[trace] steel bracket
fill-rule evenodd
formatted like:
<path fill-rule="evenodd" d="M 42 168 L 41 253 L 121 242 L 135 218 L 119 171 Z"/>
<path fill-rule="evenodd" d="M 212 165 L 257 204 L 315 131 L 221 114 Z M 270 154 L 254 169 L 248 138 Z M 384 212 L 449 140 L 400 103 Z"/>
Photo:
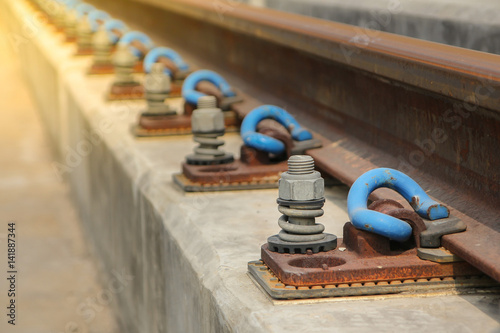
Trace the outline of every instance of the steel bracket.
<path fill-rule="evenodd" d="M 235 96 L 225 97 L 221 98 L 220 103 L 220 108 L 224 111 L 231 110 L 233 104 L 243 102 L 243 98 L 239 95 L 237 95 Z"/>
<path fill-rule="evenodd" d="M 427 248 L 437 248 L 441 246 L 441 236 L 465 231 L 467 227 L 465 223 L 456 217 L 450 216 L 450 217 L 437 220 L 433 221 L 428 221 L 424 220 L 427 229 L 420 233 L 420 246 Z"/>
<path fill-rule="evenodd" d="M 293 140 L 293 145 L 291 149 L 291 155 L 301 155 L 305 154 L 306 151 L 312 149 L 321 148 L 322 144 L 321 140 L 312 138 L 314 139 L 305 140 L 301 141 Z"/>

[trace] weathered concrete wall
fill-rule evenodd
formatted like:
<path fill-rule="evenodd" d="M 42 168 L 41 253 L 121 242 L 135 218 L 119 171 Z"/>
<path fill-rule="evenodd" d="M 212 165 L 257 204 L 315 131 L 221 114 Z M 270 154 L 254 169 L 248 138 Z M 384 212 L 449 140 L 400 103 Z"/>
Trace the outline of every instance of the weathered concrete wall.
<path fill-rule="evenodd" d="M 376 30 L 388 32 L 407 36 L 491 53 L 500 54 L 500 22 L 497 17 L 500 10 L 500 2 L 493 0 L 481 0 L 477 1 L 461 0 L 360 0 L 354 1 L 332 0 L 243 0 L 242 2 L 261 7 L 265 7 L 348 24 L 359 26 L 360 37 L 371 38 L 376 38 Z"/>
<path fill-rule="evenodd" d="M 74 45 L 62 44 L 61 37 L 42 24 L 36 35 L 21 46 L 21 52 L 42 63 L 26 61 L 26 75 L 40 84 L 33 86 L 35 93 L 46 98 L 40 101 L 41 112 L 59 153 L 59 161 L 53 165 L 70 184 L 85 228 L 108 274 L 118 271 L 126 273 L 131 282 L 130 287 L 118 294 L 117 311 L 121 320 L 122 332 L 320 332 L 423 331 L 486 332 L 498 327 L 498 322 L 482 310 L 490 311 L 496 299 L 489 296 L 447 296 L 424 298 L 379 297 L 300 301 L 272 301 L 247 277 L 247 262 L 260 258 L 260 246 L 271 235 L 277 232 L 276 190 L 228 193 L 185 194 L 172 183 L 171 175 L 180 170 L 180 164 L 194 144 L 190 136 L 139 140 L 130 135 L 130 126 L 135 122 L 144 102 L 105 103 L 103 97 L 112 80 L 112 76 L 88 77 L 84 74 L 91 61 L 89 57 L 73 58 Z M 321 219 L 328 231 L 339 235 L 346 220 L 346 188 L 340 187 L 327 190 L 326 216 Z M 12 32 L 23 36 L 23 19 L 31 15 L 24 1 L 5 2 L 10 13 Z M 237 135 L 227 135 L 227 150 L 236 153 L 241 142 Z M 36 72 L 35 68 L 40 65 L 50 67 L 42 72 Z M 42 82 L 55 82 L 47 86 Z"/>

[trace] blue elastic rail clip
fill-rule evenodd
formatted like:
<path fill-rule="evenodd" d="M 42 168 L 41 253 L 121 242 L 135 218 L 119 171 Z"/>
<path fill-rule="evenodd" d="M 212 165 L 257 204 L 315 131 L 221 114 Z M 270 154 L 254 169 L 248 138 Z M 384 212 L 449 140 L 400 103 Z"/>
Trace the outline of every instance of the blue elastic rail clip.
<path fill-rule="evenodd" d="M 75 7 L 76 15 L 77 13 L 77 18 L 80 18 L 92 11 L 96 9 L 95 7 L 89 4 L 85 3 L 80 3 Z"/>
<path fill-rule="evenodd" d="M 99 27 L 98 20 L 104 21 L 110 18 L 109 14 L 101 10 L 93 10 L 88 13 L 88 17 L 87 18 L 92 31 L 92 32 L 96 32 L 97 31 Z"/>
<path fill-rule="evenodd" d="M 73 9 L 82 2 L 78 1 L 80 0 L 64 0 L 59 2 L 62 4 L 67 8 L 70 9 Z"/>
<path fill-rule="evenodd" d="M 400 242 L 406 241 L 412 235 L 412 229 L 409 224 L 399 219 L 393 217 L 367 208 L 367 203 L 369 195 L 375 190 L 382 187 L 386 187 L 395 190 L 405 198 L 419 215 L 430 220 L 445 218 L 449 217 L 449 211 L 447 207 L 431 199 L 415 181 L 403 173 L 399 171 L 387 168 L 377 168 L 369 171 L 360 176 L 354 183 L 349 191 L 347 203 L 348 209 L 348 214 L 351 221 L 356 228 L 372 232 Z"/>
<path fill-rule="evenodd" d="M 283 109 L 272 105 L 263 105 L 254 109 L 248 114 L 245 117 L 241 126 L 241 135 L 245 145 L 268 153 L 279 154 L 285 151 L 285 144 L 279 140 L 257 132 L 256 129 L 259 122 L 265 119 L 274 119 L 284 126 L 291 134 L 292 138 L 297 141 L 302 141 L 312 139 L 312 133 L 301 127 L 299 123 L 287 112 Z"/>
<path fill-rule="evenodd" d="M 144 59 L 143 65 L 145 73 L 149 73 L 154 63 L 156 63 L 160 57 L 165 57 L 171 60 L 179 70 L 184 71 L 188 70 L 189 66 L 187 65 L 179 54 L 172 49 L 165 47 L 157 47 L 148 52 Z M 165 67 L 165 73 L 172 76 L 171 70 Z"/>
<path fill-rule="evenodd" d="M 232 89 L 225 79 L 217 73 L 213 71 L 207 70 L 198 70 L 198 71 L 191 73 L 185 80 L 182 87 L 182 95 L 187 102 L 192 104 L 197 105 L 198 99 L 205 95 L 195 89 L 197 84 L 202 81 L 206 81 L 210 82 L 216 86 L 220 89 L 224 97 L 231 97 L 236 96 Z"/>
<path fill-rule="evenodd" d="M 113 30 L 117 30 L 122 32 L 122 35 L 126 30 L 127 32 L 128 28 L 123 21 L 116 19 L 109 19 L 105 21 L 104 26 L 105 29 L 108 33 L 109 38 L 112 44 L 118 43 L 119 37 Z"/>
<path fill-rule="evenodd" d="M 154 43 L 152 41 L 147 35 L 142 32 L 138 31 L 131 31 L 124 34 L 120 40 L 119 39 L 119 44 L 124 44 L 129 45 L 130 49 L 135 56 L 139 58 L 143 56 L 142 52 L 138 49 L 130 45 L 131 42 L 136 41 L 136 40 L 140 42 L 149 50 L 153 48 L 154 47 Z"/>

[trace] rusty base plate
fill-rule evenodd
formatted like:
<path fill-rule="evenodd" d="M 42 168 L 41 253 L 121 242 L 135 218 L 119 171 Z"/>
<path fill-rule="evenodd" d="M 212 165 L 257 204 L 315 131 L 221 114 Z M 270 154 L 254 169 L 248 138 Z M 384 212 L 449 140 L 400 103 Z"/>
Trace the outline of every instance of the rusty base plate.
<path fill-rule="evenodd" d="M 279 299 L 303 299 L 333 297 L 358 296 L 381 295 L 398 294 L 402 295 L 429 294 L 446 292 L 456 294 L 496 293 L 500 292 L 500 284 L 494 280 L 485 275 L 467 276 L 457 278 L 449 277 L 441 278 L 394 280 L 387 281 L 356 283 L 324 284 L 318 284 L 310 286 L 299 287 L 287 285 L 276 276 L 262 260 L 252 261 L 248 263 L 248 272 L 255 282 L 267 292 L 272 298 Z"/>
<path fill-rule="evenodd" d="M 88 69 L 87 74 L 90 75 L 103 75 L 114 74 L 114 67 L 112 63 L 108 63 L 110 64 L 100 64 L 102 65 L 92 64 L 92 66 Z"/>
<path fill-rule="evenodd" d="M 108 92 L 107 99 L 111 101 L 120 100 L 129 100 L 144 99 L 144 89 L 142 85 L 138 82 L 134 82 L 133 84 L 124 85 L 114 84 L 111 87 L 110 91 Z"/>
<path fill-rule="evenodd" d="M 87 74 L 92 75 L 100 75 L 113 74 L 115 73 L 114 69 L 114 65 L 110 62 L 111 63 L 103 65 L 99 65 L 93 64 L 91 67 L 88 71 Z M 133 73 L 136 74 L 140 74 L 144 73 L 143 65 L 143 61 L 137 61 L 135 65 L 134 64 Z M 181 79 L 180 84 L 178 82 L 174 83 L 174 85 L 176 84 L 182 86 L 182 81 Z"/>
<path fill-rule="evenodd" d="M 75 37 L 66 36 L 65 43 L 72 43 L 76 42 L 77 38 Z"/>
<path fill-rule="evenodd" d="M 144 91 L 144 87 L 138 82 L 134 82 L 127 84 L 119 84 L 113 83 L 107 96 L 107 99 L 111 101 L 118 100 L 127 100 L 144 99 L 145 95 Z M 176 83 L 171 83 L 171 90 L 167 98 L 176 98 L 181 97 L 182 86 Z"/>
<path fill-rule="evenodd" d="M 78 48 L 75 54 L 73 55 L 78 56 L 82 56 L 93 55 L 93 49 L 91 48 Z"/>
<path fill-rule="evenodd" d="M 171 83 L 171 90 L 167 98 L 167 99 L 174 98 L 182 97 L 182 82 L 184 81 L 175 81 Z"/>
<path fill-rule="evenodd" d="M 138 124 L 132 128 L 133 134 L 139 137 L 164 136 L 187 135 L 192 134 L 191 127 L 191 117 L 184 114 L 180 115 L 153 116 L 141 115 Z M 224 117 L 226 132 L 239 132 L 239 128 L 241 121 L 234 111 L 224 111 Z"/>
<path fill-rule="evenodd" d="M 194 165 L 186 163 L 182 163 L 182 170 L 184 175 L 193 182 L 199 182 L 205 184 L 241 183 L 254 183 L 262 181 L 268 182 L 273 181 L 278 182 L 281 173 L 288 169 L 287 161 L 283 161 L 274 163 L 262 164 L 248 164 L 241 161 L 241 159 L 231 163 L 215 165 Z"/>
<path fill-rule="evenodd" d="M 143 127 L 139 124 L 132 126 L 132 133 L 137 137 L 152 137 L 167 136 L 192 135 L 191 128 L 183 128 L 161 129 L 148 129 Z M 235 126 L 226 127 L 226 132 L 239 132 L 239 127 Z"/>
<path fill-rule="evenodd" d="M 358 282 L 400 280 L 426 278 L 439 278 L 478 275 L 483 274 L 465 261 L 457 262 L 441 263 L 420 259 L 417 254 L 417 248 L 412 244 L 404 244 L 393 242 L 382 236 L 355 228 L 351 223 L 347 222 L 344 226 L 343 239 L 338 240 L 338 247 L 332 251 L 306 254 L 277 253 L 277 249 L 269 249 L 267 243 L 261 246 L 261 258 L 285 284 L 297 286 L 307 286 L 319 284 L 353 283 Z"/>
<path fill-rule="evenodd" d="M 133 73 L 144 73 L 143 60 L 137 60 L 135 64 L 133 69 Z"/>
<path fill-rule="evenodd" d="M 301 286 L 308 286 L 320 283 L 324 284 L 347 283 L 374 281 L 386 281 L 396 279 L 400 280 L 425 278 L 480 275 L 482 273 L 466 262 L 440 263 L 420 259 L 416 254 L 393 255 L 361 258 L 348 250 L 341 251 L 346 245 L 342 245 L 335 250 L 313 254 L 286 254 L 270 251 L 265 243 L 260 250 L 262 258 L 278 277 L 288 285 Z"/>
<path fill-rule="evenodd" d="M 278 182 L 279 176 L 275 179 L 263 179 L 258 181 L 248 182 L 215 183 L 210 183 L 206 184 L 198 182 L 194 182 L 189 179 L 181 173 L 173 174 L 173 179 L 175 183 L 179 186 L 186 192 L 204 192 L 225 191 L 244 190 L 267 189 L 273 189 L 278 188 Z"/>

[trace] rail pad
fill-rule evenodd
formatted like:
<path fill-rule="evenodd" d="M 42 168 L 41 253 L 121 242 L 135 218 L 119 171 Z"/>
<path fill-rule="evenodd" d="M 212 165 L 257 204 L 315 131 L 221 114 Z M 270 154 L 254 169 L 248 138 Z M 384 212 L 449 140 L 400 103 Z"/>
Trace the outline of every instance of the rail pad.
<path fill-rule="evenodd" d="M 248 272 L 253 279 L 273 298 L 278 299 L 301 299 L 335 297 L 380 295 L 389 294 L 406 294 L 410 295 L 448 292 L 456 294 L 496 293 L 500 292 L 500 283 L 499 283 L 485 275 L 455 278 L 452 277 L 410 280 L 398 280 L 378 282 L 371 282 L 344 284 L 321 285 L 306 287 L 298 287 L 283 284 L 272 272 L 262 260 L 248 262 Z"/>

